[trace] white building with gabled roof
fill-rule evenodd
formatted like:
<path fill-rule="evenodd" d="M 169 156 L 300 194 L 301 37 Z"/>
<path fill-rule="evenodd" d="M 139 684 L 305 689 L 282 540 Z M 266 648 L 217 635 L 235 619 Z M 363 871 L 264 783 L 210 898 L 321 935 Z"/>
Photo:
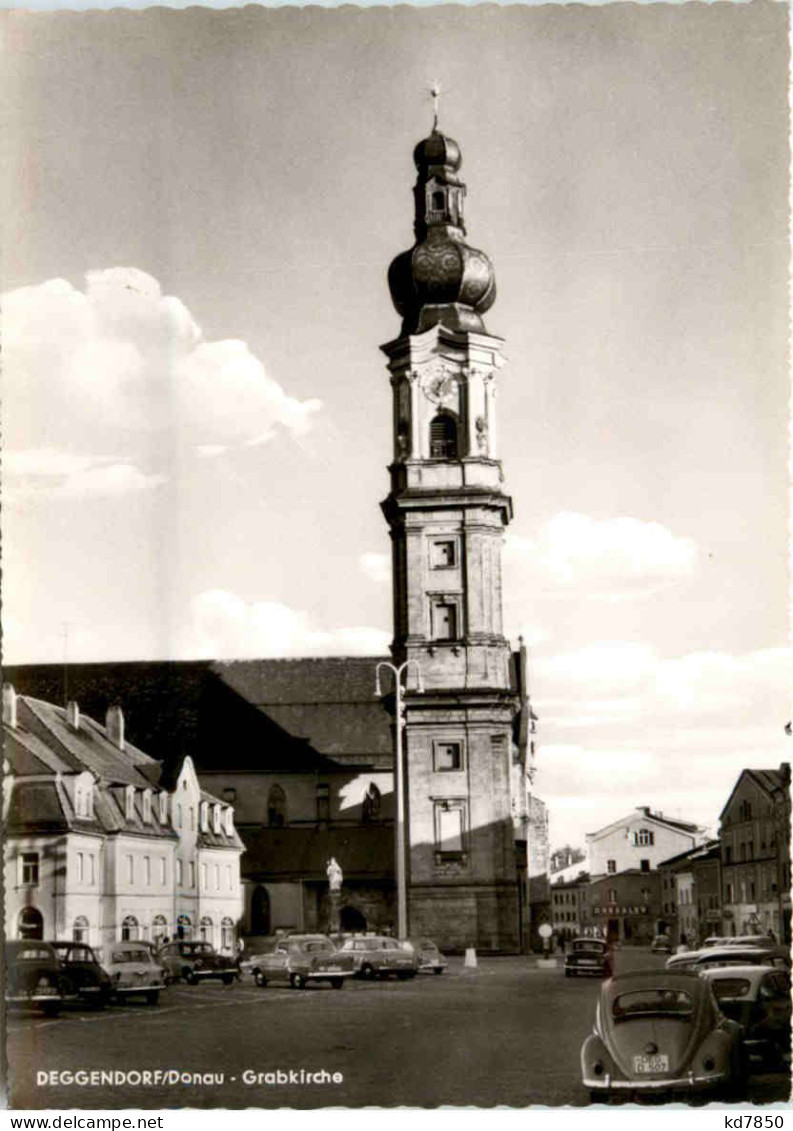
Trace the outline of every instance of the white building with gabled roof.
<path fill-rule="evenodd" d="M 586 834 L 588 869 L 593 880 L 605 875 L 619 873 L 629 869 L 644 871 L 654 871 L 661 862 L 704 843 L 706 831 L 697 825 L 671 818 L 643 806 L 635 809 L 627 816 L 604 827 L 596 832 Z"/>
<path fill-rule="evenodd" d="M 161 764 L 124 740 L 124 717 L 118 706 L 110 706 L 104 727 L 82 713 L 73 701 L 65 709 L 32 697 L 17 696 L 12 685 L 3 686 L 3 807 L 6 936 L 83 941 L 99 948 L 119 939 L 157 940 L 169 936 L 199 937 L 232 952 L 243 904 L 238 862 L 244 849 L 235 828 L 232 806 L 208 794 L 201 793 L 191 759 L 185 758 L 173 793 L 161 785 Z M 210 815 L 207 830 L 200 828 L 204 807 Z M 206 891 L 200 888 L 202 873 L 207 876 Z"/>

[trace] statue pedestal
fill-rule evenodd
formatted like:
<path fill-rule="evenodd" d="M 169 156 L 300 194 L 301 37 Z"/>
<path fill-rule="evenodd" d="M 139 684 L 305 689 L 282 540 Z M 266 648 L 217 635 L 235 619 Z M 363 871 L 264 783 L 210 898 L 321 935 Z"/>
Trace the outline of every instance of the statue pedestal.
<path fill-rule="evenodd" d="M 330 890 L 329 895 L 330 904 L 328 933 L 340 932 L 340 914 L 341 892 L 338 890 Z"/>

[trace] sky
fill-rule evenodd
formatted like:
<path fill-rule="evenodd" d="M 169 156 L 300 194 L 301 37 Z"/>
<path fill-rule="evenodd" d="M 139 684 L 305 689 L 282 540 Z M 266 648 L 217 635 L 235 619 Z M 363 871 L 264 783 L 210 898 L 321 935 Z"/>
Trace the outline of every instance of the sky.
<path fill-rule="evenodd" d="M 507 341 L 498 402 L 501 456 L 516 515 L 504 541 L 506 632 L 530 646 L 530 687 L 538 724 L 536 792 L 549 804 L 552 844 L 583 844 L 585 834 L 643 804 L 716 830 L 719 812 L 743 766 L 774 767 L 791 756 L 788 552 L 788 164 L 786 8 L 759 2 L 743 5 L 285 9 L 10 13 L 4 18 L 6 133 L 2 196 L 8 222 L 3 261 L 3 653 L 6 663 L 383 653 L 391 638 L 389 536 L 378 505 L 388 492 L 392 402 L 381 346 L 400 333 L 384 277 L 392 257 L 412 245 L 413 146 L 432 126 L 431 82 L 442 83 L 441 125 L 462 148 L 469 242 L 494 260 L 499 293 L 486 327 Z"/>

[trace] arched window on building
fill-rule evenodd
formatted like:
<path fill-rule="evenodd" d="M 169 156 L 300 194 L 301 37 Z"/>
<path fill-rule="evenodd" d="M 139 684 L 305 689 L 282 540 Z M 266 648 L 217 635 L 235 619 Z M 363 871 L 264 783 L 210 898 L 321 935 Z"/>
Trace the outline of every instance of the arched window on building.
<path fill-rule="evenodd" d="M 127 915 L 122 922 L 121 931 L 121 941 L 137 941 L 139 934 L 139 925 L 137 919 L 131 915 Z"/>
<path fill-rule="evenodd" d="M 364 798 L 362 816 L 364 822 L 373 822 L 379 820 L 381 807 L 381 794 L 379 789 L 374 782 L 370 782 L 367 788 Z"/>
<path fill-rule="evenodd" d="M 233 920 L 229 917 L 224 917 L 221 922 L 221 948 L 225 951 L 232 951 L 234 944 L 234 925 Z"/>
<path fill-rule="evenodd" d="M 192 937 L 192 922 L 190 916 L 184 914 L 180 914 L 177 919 L 177 936 L 179 939 L 190 940 Z"/>
<path fill-rule="evenodd" d="M 36 907 L 26 906 L 20 911 L 18 919 L 18 927 L 17 931 L 19 939 L 43 939 L 43 918 L 40 911 Z"/>
<path fill-rule="evenodd" d="M 72 932 L 73 941 L 79 943 L 87 943 L 89 940 L 89 922 L 87 917 L 81 915 L 76 917 L 74 921 Z"/>
<path fill-rule="evenodd" d="M 199 932 L 200 941 L 211 942 L 213 941 L 213 924 L 212 919 L 208 916 L 201 917 Z"/>
<path fill-rule="evenodd" d="M 276 784 L 271 787 L 268 795 L 267 806 L 267 824 L 271 827 L 283 827 L 287 825 L 288 821 L 286 798 L 283 788 L 280 785 Z"/>
<path fill-rule="evenodd" d="M 449 412 L 441 412 L 433 418 L 430 424 L 430 458 L 437 459 L 452 459 L 458 457 L 458 443 L 457 424 L 455 419 Z"/>
<path fill-rule="evenodd" d="M 159 944 L 166 937 L 168 932 L 167 927 L 167 921 L 164 915 L 158 914 L 153 917 L 151 927 L 151 934 L 152 940 L 155 944 Z"/>

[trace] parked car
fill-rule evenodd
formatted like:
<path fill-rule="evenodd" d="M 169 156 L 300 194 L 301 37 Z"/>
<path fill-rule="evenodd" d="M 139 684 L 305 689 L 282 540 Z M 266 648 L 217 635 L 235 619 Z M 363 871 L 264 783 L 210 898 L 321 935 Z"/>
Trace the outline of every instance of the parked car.
<path fill-rule="evenodd" d="M 703 950 L 687 950 L 670 956 L 665 963 L 666 970 L 671 971 L 681 971 L 694 969 L 699 958 L 703 954 Z"/>
<path fill-rule="evenodd" d="M 783 947 L 775 946 L 769 948 L 732 946 L 721 948 L 710 948 L 699 952 L 693 968 L 697 971 L 717 966 L 760 965 L 767 965 L 790 970 L 791 959 L 790 951 Z"/>
<path fill-rule="evenodd" d="M 6 941 L 4 948 L 5 972 L 5 1000 L 8 1005 L 28 1007 L 40 1010 L 47 1015 L 54 1016 L 59 1012 L 64 999 L 64 993 L 68 989 L 57 954 L 50 943 L 37 940 Z"/>
<path fill-rule="evenodd" d="M 102 1009 L 110 1000 L 113 992 L 111 980 L 100 964 L 94 950 L 87 944 L 69 941 L 57 941 L 52 944 L 60 963 L 66 982 L 66 994 L 72 998 L 81 999 Z"/>
<path fill-rule="evenodd" d="M 775 937 L 768 935 L 745 935 L 729 937 L 723 939 L 723 945 L 728 946 L 753 947 L 774 948 L 779 945 Z"/>
<path fill-rule="evenodd" d="M 740 1025 L 720 1012 L 709 983 L 692 972 L 671 972 L 654 970 L 619 975 L 602 984 L 593 1033 L 586 1039 L 581 1051 L 582 1080 L 593 1102 L 620 1096 L 625 1099 L 656 1095 L 682 1098 L 733 1093 L 745 1079 Z"/>
<path fill-rule="evenodd" d="M 743 1046 L 748 1057 L 759 1060 L 772 1068 L 787 1068 L 790 1057 L 791 1021 L 791 981 L 789 973 L 773 967 L 759 965 L 713 967 L 703 971 L 701 976 L 711 986 L 721 1011 L 741 1025 Z"/>
<path fill-rule="evenodd" d="M 702 944 L 702 949 L 716 946 L 721 947 L 729 942 L 728 938 L 721 936 L 708 936 Z"/>
<path fill-rule="evenodd" d="M 413 952 L 416 956 L 418 964 L 418 973 L 432 973 L 436 975 L 441 975 L 448 964 L 446 959 L 432 939 L 422 937 L 405 940 L 403 944 L 404 948 Z"/>
<path fill-rule="evenodd" d="M 240 973 L 251 973 L 258 986 L 264 987 L 270 982 L 284 981 L 297 989 L 303 989 L 310 983 L 326 981 L 335 989 L 342 989 L 344 978 L 353 975 L 353 965 L 349 956 L 336 949 L 328 936 L 317 934 L 293 934 L 280 941 L 274 948 L 258 954 L 246 954 L 240 964 Z"/>
<path fill-rule="evenodd" d="M 201 941 L 175 940 L 164 945 L 157 951 L 156 961 L 164 968 L 168 982 L 183 979 L 190 985 L 196 985 L 201 980 L 218 979 L 227 985 L 232 983 L 237 973 L 237 966 L 235 961 L 228 957 L 217 953 L 209 942 Z"/>
<path fill-rule="evenodd" d="M 651 953 L 662 953 L 671 954 L 672 950 L 671 939 L 667 934 L 663 933 L 655 936 L 651 945 Z"/>
<path fill-rule="evenodd" d="M 417 974 L 419 967 L 417 954 L 412 950 L 406 949 L 397 939 L 387 936 L 365 936 L 346 940 L 339 952 L 351 958 L 356 976 L 368 979 L 380 978 L 384 980 L 393 975 L 402 980 L 412 978 Z"/>
<path fill-rule="evenodd" d="M 604 939 L 585 937 L 572 939 L 565 957 L 564 969 L 565 977 L 584 976 L 594 976 L 602 978 L 609 978 L 612 974 L 612 964 L 609 944 Z"/>
<path fill-rule="evenodd" d="M 109 944 L 103 949 L 103 964 L 111 982 L 113 994 L 116 998 L 123 999 L 134 996 L 143 996 L 148 1004 L 154 1005 L 158 1003 L 160 991 L 165 988 L 165 980 L 162 968 L 152 957 L 149 951 L 138 942 L 130 941 L 122 941 Z"/>

